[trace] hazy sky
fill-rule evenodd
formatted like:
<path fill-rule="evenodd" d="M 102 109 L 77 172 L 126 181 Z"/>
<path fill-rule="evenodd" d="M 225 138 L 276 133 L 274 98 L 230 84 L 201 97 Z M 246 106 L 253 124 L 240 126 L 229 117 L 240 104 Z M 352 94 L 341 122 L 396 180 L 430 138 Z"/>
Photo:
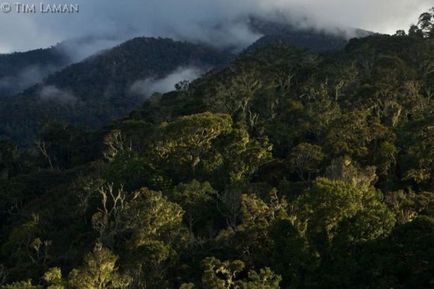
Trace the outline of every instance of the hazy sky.
<path fill-rule="evenodd" d="M 401 28 L 407 29 L 410 24 L 415 22 L 419 14 L 434 5 L 433 0 L 53 0 L 0 0 L 0 10 L 4 7 L 4 3 L 12 3 L 12 10 L 8 13 L 0 12 L 0 52 L 19 51 L 49 46 L 63 40 L 91 35 L 116 36 L 125 39 L 131 36 L 166 36 L 181 39 L 199 40 L 223 44 L 240 44 L 249 43 L 255 36 L 244 25 L 234 22 L 239 18 L 250 14 L 263 16 L 272 15 L 277 9 L 294 23 L 326 29 L 333 27 L 355 27 L 385 33 L 392 33 Z M 80 9 L 79 13 L 67 14 L 44 14 L 39 11 L 41 3 L 78 4 Z M 13 3 L 36 4 L 37 13 L 29 14 L 17 13 Z"/>

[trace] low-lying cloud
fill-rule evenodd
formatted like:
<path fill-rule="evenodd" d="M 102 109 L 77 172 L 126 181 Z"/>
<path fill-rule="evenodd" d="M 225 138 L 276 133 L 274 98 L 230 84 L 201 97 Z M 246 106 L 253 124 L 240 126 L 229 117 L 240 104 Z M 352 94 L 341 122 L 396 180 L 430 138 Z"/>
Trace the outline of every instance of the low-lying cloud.
<path fill-rule="evenodd" d="M 182 81 L 191 81 L 200 77 L 205 71 L 202 69 L 195 67 L 180 67 L 165 77 L 160 79 L 150 78 L 134 82 L 129 89 L 132 94 L 143 98 L 147 98 L 151 96 L 155 93 L 165 93 L 171 91 L 175 89 L 175 85 Z"/>
<path fill-rule="evenodd" d="M 127 1 L 111 0 L 66 0 L 65 3 L 79 4 L 81 12 L 74 14 L 22 14 L 14 13 L 2 14 L 0 18 L 0 33 L 2 40 L 0 51 L 24 50 L 39 47 L 45 47 L 66 39 L 102 35 L 122 40 L 135 36 L 159 36 L 207 42 L 216 46 L 227 45 L 244 45 L 257 36 L 238 20 L 251 15 L 269 17 L 278 11 L 293 24 L 302 27 L 313 27 L 323 30 L 335 27 L 353 27 L 386 33 L 393 33 L 396 29 L 407 28 L 421 12 L 433 5 L 432 0 L 363 0 L 241 0 L 131 0 Z M 26 0 L 26 3 L 39 5 L 41 0 Z M 43 4 L 52 1 L 42 0 Z"/>

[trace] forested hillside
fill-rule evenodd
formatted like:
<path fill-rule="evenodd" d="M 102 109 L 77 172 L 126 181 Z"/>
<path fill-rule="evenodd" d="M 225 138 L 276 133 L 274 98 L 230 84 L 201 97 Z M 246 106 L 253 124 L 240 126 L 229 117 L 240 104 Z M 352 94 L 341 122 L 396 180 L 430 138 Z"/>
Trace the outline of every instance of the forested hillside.
<path fill-rule="evenodd" d="M 192 67 L 205 70 L 226 64 L 232 57 L 231 53 L 221 52 L 205 46 L 173 41 L 169 39 L 143 38 L 135 38 L 107 51 L 89 58 L 82 62 L 72 65 L 57 73 L 51 75 L 42 82 L 26 90 L 20 94 L 6 99 L 0 99 L 0 136 L 5 136 L 25 144 L 32 143 L 41 126 L 47 122 L 54 121 L 93 128 L 97 128 L 107 124 L 113 119 L 124 115 L 139 105 L 147 95 L 133 93 L 131 89 L 136 82 L 149 79 L 156 80 L 163 78 L 181 68 Z"/>
<path fill-rule="evenodd" d="M 176 91 L 152 97 L 128 115 L 95 132 L 85 131 L 73 126 L 53 123 L 45 126 L 34 149 L 21 150 L 9 140 L 0 141 L 0 286 L 4 289 L 89 289 L 118 288 L 229 289 L 328 288 L 425 289 L 434 287 L 434 17 L 431 12 L 422 15 L 418 25 L 392 36 L 376 35 L 353 40 L 342 50 L 316 53 L 285 45 L 274 45 L 245 52 L 224 69 L 212 71 L 192 83 L 181 83 Z M 70 73 L 62 81 L 67 84 L 82 76 Z"/>
<path fill-rule="evenodd" d="M 95 129 L 106 125 L 112 120 L 125 115 L 140 105 L 146 97 L 150 96 L 154 89 L 160 89 L 164 86 L 164 92 L 174 89 L 173 83 L 176 77 L 180 80 L 187 78 L 195 79 L 212 68 L 223 68 L 235 57 L 231 48 L 215 49 L 206 44 L 194 44 L 163 39 L 147 38 L 142 37 L 128 41 L 112 49 L 102 51 L 91 57 L 63 69 L 59 69 L 74 62 L 71 56 L 85 54 L 89 49 L 98 44 L 98 39 L 86 38 L 74 41 L 67 41 L 48 49 L 43 49 L 22 53 L 0 55 L 0 136 L 11 138 L 22 146 L 32 144 L 39 131 L 47 122 L 54 121 Z M 285 22 L 262 20 L 258 18 L 250 18 L 246 23 L 253 33 L 263 36 L 245 50 L 252 51 L 273 44 L 289 44 L 314 51 L 337 49 L 343 49 L 348 40 L 343 35 L 333 34 L 311 30 L 299 30 Z M 356 31 L 353 34 L 361 36 L 368 32 Z"/>

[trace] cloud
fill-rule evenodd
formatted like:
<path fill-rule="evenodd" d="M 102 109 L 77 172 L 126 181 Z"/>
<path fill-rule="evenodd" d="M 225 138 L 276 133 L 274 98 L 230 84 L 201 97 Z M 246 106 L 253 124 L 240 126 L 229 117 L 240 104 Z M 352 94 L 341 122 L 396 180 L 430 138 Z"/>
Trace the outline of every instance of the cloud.
<path fill-rule="evenodd" d="M 288 15 L 297 21 L 307 23 L 317 28 L 326 27 L 350 27 L 359 28 L 382 33 L 393 33 L 399 29 L 408 29 L 411 23 L 417 21 L 419 14 L 427 10 L 434 5 L 433 0 L 362 0 L 330 0 L 326 1 L 318 0 L 305 0 L 301 1 L 291 0 L 275 0 L 283 11 L 287 11 Z M 303 16 L 297 20 L 297 14 Z M 302 21 L 304 17 L 306 21 Z"/>
<path fill-rule="evenodd" d="M 69 63 L 74 63 L 79 62 L 88 57 L 109 48 L 111 48 L 121 43 L 121 40 L 117 37 L 112 36 L 110 37 L 102 35 L 92 37 L 88 37 L 84 36 L 80 38 L 69 40 L 64 41 L 55 47 L 59 51 L 64 55 L 69 58 Z"/>
<path fill-rule="evenodd" d="M 77 4 L 81 7 L 78 14 L 19 14 L 13 12 L 0 16 L 0 35 L 2 35 L 2 43 L 0 47 L 3 51 L 24 50 L 32 48 L 48 46 L 63 40 L 88 36 L 108 36 L 123 40 L 137 35 L 152 36 L 161 36 L 208 42 L 217 45 L 244 45 L 258 36 L 249 31 L 245 25 L 239 23 L 239 19 L 248 15 L 269 16 L 278 11 L 294 24 L 322 29 L 330 27 L 354 27 L 387 33 L 391 33 L 400 28 L 407 28 L 421 12 L 434 5 L 431 0 L 303 0 L 155 0 L 61 0 L 56 2 Z M 25 0 L 27 4 L 52 3 L 52 0 Z"/>
<path fill-rule="evenodd" d="M 144 80 L 139 80 L 133 83 L 130 88 L 130 93 L 146 98 L 151 96 L 155 93 L 165 93 L 171 91 L 175 89 L 175 85 L 181 81 L 191 81 L 200 77 L 205 71 L 196 67 L 180 67 L 165 77 L 160 79 L 149 78 Z"/>
<path fill-rule="evenodd" d="M 34 63 L 29 63 L 25 66 L 21 67 L 22 64 L 26 65 L 26 62 L 22 61 L 17 65 L 12 64 L 10 60 L 6 61 L 7 65 L 3 66 L 1 73 L 4 77 L 0 77 L 0 97 L 8 96 L 16 94 L 35 84 L 40 82 L 49 75 L 66 67 L 67 65 L 81 61 L 87 57 L 119 44 L 118 40 L 111 38 L 101 37 L 87 37 L 65 41 L 51 48 L 51 51 L 47 51 L 43 53 L 24 54 L 20 56 L 23 60 L 27 60 Z M 60 56 L 46 59 L 51 53 Z M 37 58 L 33 55 L 42 55 L 42 57 Z M 14 65 L 14 68 L 8 66 Z"/>
<path fill-rule="evenodd" d="M 49 85 L 51 86 L 45 86 L 40 90 L 39 95 L 40 100 L 48 102 L 56 102 L 60 104 L 67 105 L 72 105 L 76 103 L 78 99 L 71 93 L 60 89 L 55 86 Z"/>
<path fill-rule="evenodd" d="M 44 65 L 32 65 L 25 67 L 15 75 L 11 76 L 7 76 L 0 79 L 0 97 L 3 95 L 11 95 L 19 92 L 41 81 L 45 77 L 49 74 L 57 70 L 58 67 L 50 65 L 42 66 Z"/>

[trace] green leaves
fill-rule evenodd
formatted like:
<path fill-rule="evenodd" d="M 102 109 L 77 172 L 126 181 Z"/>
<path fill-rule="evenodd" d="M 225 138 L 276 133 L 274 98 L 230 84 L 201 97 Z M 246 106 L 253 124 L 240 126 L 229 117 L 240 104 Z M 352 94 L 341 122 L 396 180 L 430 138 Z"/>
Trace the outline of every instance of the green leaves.
<path fill-rule="evenodd" d="M 129 276 L 118 273 L 117 270 L 116 264 L 118 257 L 114 255 L 111 251 L 100 244 L 96 244 L 92 252 L 85 257 L 83 266 L 78 269 L 73 269 L 69 275 L 69 286 L 78 289 L 120 289 L 127 288 L 131 281 Z"/>
<path fill-rule="evenodd" d="M 247 271 L 247 277 L 241 277 L 245 272 L 245 264 L 241 261 L 237 260 L 233 261 L 221 261 L 213 257 L 209 257 L 202 261 L 202 267 L 204 271 L 202 277 L 202 288 L 205 289 L 276 289 L 280 288 L 279 284 L 281 281 L 281 277 L 272 272 L 269 268 L 260 269 L 259 273 L 253 270 Z"/>
<path fill-rule="evenodd" d="M 328 241 L 332 241 L 336 234 L 342 234 L 342 230 L 347 230 L 344 226 L 350 226 L 354 233 L 347 232 L 352 235 L 350 243 L 361 241 L 366 241 L 376 239 L 382 236 L 387 236 L 394 226 L 395 222 L 394 216 L 390 211 L 380 200 L 378 194 L 375 190 L 362 190 L 350 184 L 339 181 L 331 181 L 327 179 L 320 178 L 315 181 L 314 185 L 297 200 L 297 205 L 301 213 L 301 220 L 307 223 L 307 233 L 315 238 L 320 235 L 324 234 Z"/>
<path fill-rule="evenodd" d="M 41 289 L 41 287 L 37 285 L 33 285 L 30 279 L 26 281 L 14 282 L 14 283 L 3 286 L 2 289 Z"/>
<path fill-rule="evenodd" d="M 131 199 L 126 205 L 121 217 L 124 223 L 123 228 L 131 232 L 131 238 L 129 242 L 131 248 L 135 248 L 139 247 L 150 239 L 155 239 L 168 242 L 175 241 L 170 238 L 178 233 L 181 225 L 184 212 L 178 204 L 170 202 L 161 193 L 152 191 L 143 187 L 138 191 L 133 193 Z"/>
<path fill-rule="evenodd" d="M 196 172 L 196 168 L 201 164 L 202 160 L 212 149 L 212 144 L 217 138 L 230 132 L 232 128 L 232 121 L 229 115 L 221 114 L 214 114 L 206 113 L 181 117 L 174 121 L 169 123 L 163 123 L 161 126 L 160 137 L 156 140 L 153 151 L 158 162 L 167 162 L 171 169 L 178 170 L 181 168 L 190 172 L 194 176 Z M 180 172 L 178 171 L 180 175 L 186 175 Z"/>
<path fill-rule="evenodd" d="M 185 211 L 186 221 L 189 227 L 190 234 L 193 236 L 194 232 L 201 229 L 200 227 L 205 227 L 213 225 L 209 223 L 213 216 L 217 208 L 217 193 L 208 182 L 201 183 L 195 180 L 187 184 L 181 184 L 175 187 L 172 198 L 176 203 L 180 204 Z"/>
<path fill-rule="evenodd" d="M 242 183 L 248 181 L 249 177 L 254 174 L 259 167 L 267 161 L 271 159 L 272 146 L 267 139 L 257 140 L 251 138 L 246 130 L 242 129 L 234 129 L 227 137 L 222 140 L 219 148 L 224 160 L 224 168 L 229 178 L 225 180 L 231 183 Z"/>
<path fill-rule="evenodd" d="M 413 181 L 418 184 L 432 186 L 434 183 L 434 128 L 431 118 L 427 118 L 422 121 L 417 122 L 412 125 L 405 128 L 403 136 L 403 141 L 407 148 L 402 157 L 404 170 L 404 179 Z"/>
<path fill-rule="evenodd" d="M 161 125 L 162 131 L 162 137 L 155 149 L 157 153 L 160 157 L 164 158 L 177 151 L 177 149 L 184 150 L 187 152 L 199 154 L 201 151 L 205 150 L 211 146 L 212 141 L 221 135 L 230 132 L 232 123 L 230 116 L 223 114 L 202 113 L 195 115 L 181 117 L 173 122 L 168 123 L 164 123 Z M 193 159 L 197 155 L 190 157 Z"/>
<path fill-rule="evenodd" d="M 297 174 L 302 181 L 310 181 L 312 177 L 312 174 L 319 172 L 320 165 L 324 158 L 324 154 L 321 147 L 317 145 L 313 145 L 308 143 L 301 143 L 294 148 L 289 156 L 289 160 L 290 166 Z"/>
<path fill-rule="evenodd" d="M 42 278 L 47 285 L 47 289 L 64 289 L 65 287 L 65 283 L 62 278 L 62 273 L 60 268 L 55 267 L 51 268 L 46 272 L 45 272 Z"/>

